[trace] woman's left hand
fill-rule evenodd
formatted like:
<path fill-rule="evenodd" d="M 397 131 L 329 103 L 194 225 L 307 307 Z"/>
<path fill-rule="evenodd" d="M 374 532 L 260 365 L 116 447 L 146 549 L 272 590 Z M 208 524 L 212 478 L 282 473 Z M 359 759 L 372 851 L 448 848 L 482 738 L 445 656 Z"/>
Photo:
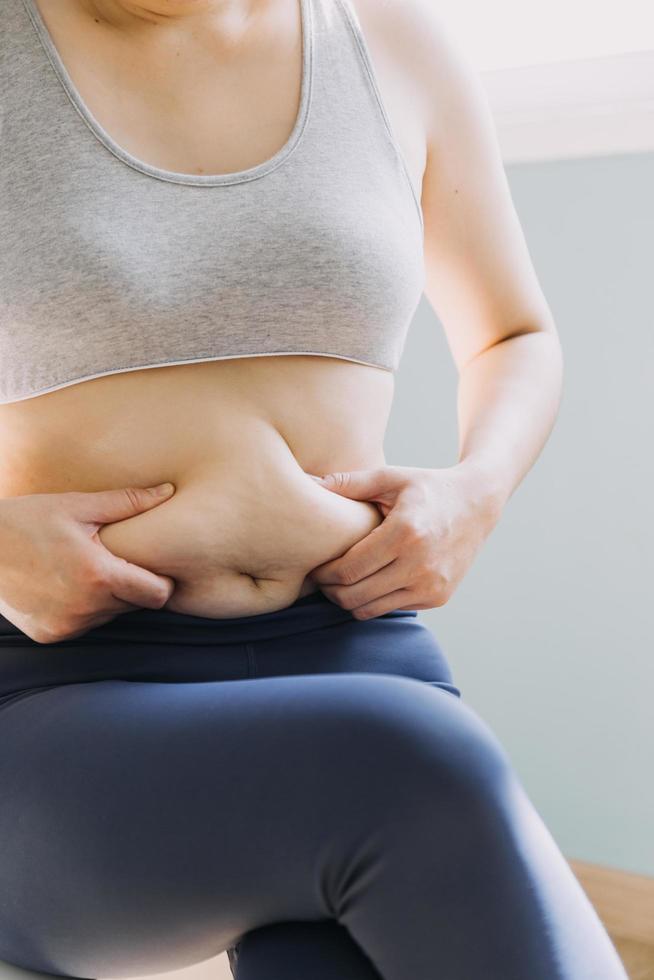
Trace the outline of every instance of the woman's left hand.
<path fill-rule="evenodd" d="M 445 605 L 471 565 L 481 546 L 499 519 L 501 508 L 498 498 L 485 487 L 483 479 L 463 462 L 452 467 L 435 469 L 393 466 L 328 474 L 325 488 L 346 497 L 376 503 L 385 519 L 343 555 L 315 567 L 309 575 L 330 600 L 350 611 L 356 619 L 369 619 L 393 610 L 420 610 Z"/>

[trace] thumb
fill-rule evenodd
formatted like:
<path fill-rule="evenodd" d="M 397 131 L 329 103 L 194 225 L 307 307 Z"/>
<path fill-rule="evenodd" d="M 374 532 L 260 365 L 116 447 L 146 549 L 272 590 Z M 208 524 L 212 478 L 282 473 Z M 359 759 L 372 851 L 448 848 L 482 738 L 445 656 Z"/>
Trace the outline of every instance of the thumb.
<path fill-rule="evenodd" d="M 174 484 L 165 483 L 158 486 L 149 488 L 131 487 L 85 493 L 81 493 L 75 503 L 75 515 L 79 520 L 103 524 L 115 522 L 134 516 L 153 507 L 170 498 L 175 490 Z"/>
<path fill-rule="evenodd" d="M 364 500 L 373 500 L 381 497 L 390 490 L 396 489 L 399 482 L 399 475 L 392 466 L 379 468 L 329 473 L 324 478 L 313 477 L 327 489 L 353 499 Z"/>

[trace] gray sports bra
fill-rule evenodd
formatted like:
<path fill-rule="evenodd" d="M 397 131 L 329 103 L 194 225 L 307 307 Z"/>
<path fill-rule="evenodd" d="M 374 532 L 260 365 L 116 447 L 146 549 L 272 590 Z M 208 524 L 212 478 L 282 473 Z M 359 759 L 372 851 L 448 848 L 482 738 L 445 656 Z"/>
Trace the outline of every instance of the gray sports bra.
<path fill-rule="evenodd" d="M 288 142 L 268 160 L 243 171 L 218 175 L 190 175 L 163 170 L 139 160 L 118 145 L 90 113 L 67 72 L 34 0 L 2 0 L 0 47 L 0 404 L 18 401 L 104 375 L 157 366 L 240 357 L 299 354 L 335 357 L 396 371 L 408 329 L 424 288 L 423 223 L 419 197 L 390 126 L 357 16 L 349 0 L 301 0 L 303 52 L 302 104 Z"/>

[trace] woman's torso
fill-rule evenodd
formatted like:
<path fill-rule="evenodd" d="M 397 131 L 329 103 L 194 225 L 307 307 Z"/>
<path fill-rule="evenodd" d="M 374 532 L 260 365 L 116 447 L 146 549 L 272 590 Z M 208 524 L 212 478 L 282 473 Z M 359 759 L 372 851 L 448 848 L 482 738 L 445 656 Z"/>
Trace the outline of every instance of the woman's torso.
<path fill-rule="evenodd" d="M 111 374 L 0 407 L 0 497 L 29 493 L 97 490 L 172 481 L 177 487 L 174 497 L 151 511 L 101 529 L 100 540 L 117 555 L 175 579 L 176 590 L 166 607 L 182 612 L 217 617 L 241 616 L 281 608 L 317 588 L 308 575 L 314 567 L 343 553 L 382 521 L 374 504 L 342 498 L 318 485 L 307 475 L 384 465 L 383 440 L 393 394 L 393 373 L 370 366 L 326 356 L 288 355 L 217 360 Z M 157 53 L 98 26 L 70 0 L 41 11 L 64 62 L 92 113 L 119 144 L 140 159 L 179 173 L 227 173 L 253 166 L 273 155 L 289 136 L 297 111 L 300 68 L 294 3 L 271 3 L 266 26 L 240 46 L 235 23 L 217 75 L 206 70 L 207 60 L 192 57 L 202 44 L 191 36 L 178 46 L 179 56 L 171 60 L 169 38 Z M 408 97 L 408 78 L 400 86 L 372 29 L 368 31 L 370 47 L 379 67 L 378 79 L 416 187 L 424 166 L 424 135 L 402 109 Z M 364 26 L 372 25 L 372 13 L 361 0 L 356 4 Z"/>

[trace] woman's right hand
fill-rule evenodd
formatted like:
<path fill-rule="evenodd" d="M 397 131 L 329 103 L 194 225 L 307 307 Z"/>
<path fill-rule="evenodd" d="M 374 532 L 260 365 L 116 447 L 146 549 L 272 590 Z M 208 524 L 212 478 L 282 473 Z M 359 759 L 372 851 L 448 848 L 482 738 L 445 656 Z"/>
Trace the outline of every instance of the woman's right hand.
<path fill-rule="evenodd" d="M 162 608 L 175 590 L 175 579 L 148 570 L 115 555 L 102 544 L 97 531 L 104 525 L 135 516 L 173 498 L 174 487 L 162 496 L 155 493 L 156 488 L 131 487 L 95 492 L 38 493 L 0 499 L 0 613 L 36 642 L 48 644 L 80 636 L 92 628 L 113 619 L 121 613 L 138 608 Z"/>

